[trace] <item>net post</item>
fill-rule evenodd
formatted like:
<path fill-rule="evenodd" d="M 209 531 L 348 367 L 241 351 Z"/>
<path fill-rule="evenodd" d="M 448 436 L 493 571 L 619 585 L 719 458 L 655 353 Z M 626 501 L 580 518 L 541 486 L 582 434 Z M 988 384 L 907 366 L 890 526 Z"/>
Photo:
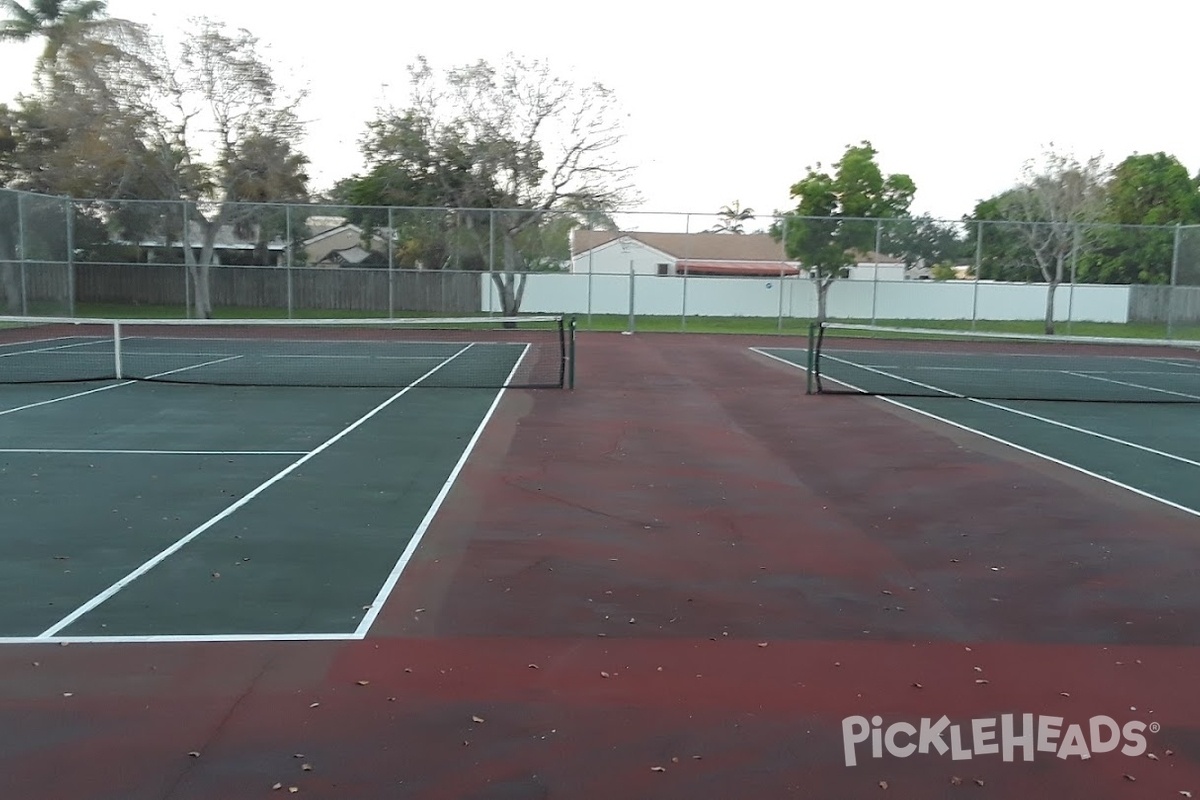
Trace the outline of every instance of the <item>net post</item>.
<path fill-rule="evenodd" d="M 816 329 L 819 323 L 815 322 L 810 322 L 808 332 L 807 362 L 806 365 L 806 394 L 814 394 L 814 373 L 816 358 L 815 348 L 816 340 Z"/>
<path fill-rule="evenodd" d="M 113 322 L 114 352 L 114 377 L 119 380 L 123 379 L 122 347 L 121 326 L 121 322 Z"/>
<path fill-rule="evenodd" d="M 573 314 L 569 320 L 568 343 L 569 357 L 568 366 L 568 384 L 567 388 L 571 390 L 575 389 L 575 379 L 576 369 L 575 365 L 576 341 L 576 335 L 577 323 L 576 318 Z"/>

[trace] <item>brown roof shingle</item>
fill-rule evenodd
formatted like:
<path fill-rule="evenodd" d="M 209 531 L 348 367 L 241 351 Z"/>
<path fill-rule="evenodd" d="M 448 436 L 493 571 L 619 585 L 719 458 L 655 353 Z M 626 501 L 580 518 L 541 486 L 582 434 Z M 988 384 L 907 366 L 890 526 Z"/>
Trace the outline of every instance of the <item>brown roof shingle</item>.
<path fill-rule="evenodd" d="M 624 231 L 607 231 L 576 229 L 572 241 L 572 254 L 577 255 L 625 236 L 629 237 L 677 258 L 730 262 L 735 261 L 772 262 L 777 263 L 785 261 L 783 243 L 775 241 L 767 234 L 691 233 L 671 233 Z"/>

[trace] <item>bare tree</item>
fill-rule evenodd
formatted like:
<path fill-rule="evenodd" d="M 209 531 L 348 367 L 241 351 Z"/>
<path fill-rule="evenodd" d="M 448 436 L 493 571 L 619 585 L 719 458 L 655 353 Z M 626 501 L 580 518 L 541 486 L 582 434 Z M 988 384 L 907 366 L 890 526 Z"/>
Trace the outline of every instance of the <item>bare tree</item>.
<path fill-rule="evenodd" d="M 621 163 L 616 152 L 622 140 L 622 121 L 613 92 L 598 83 L 581 84 L 554 74 L 546 63 L 509 56 L 497 67 L 484 61 L 448 70 L 440 79 L 423 57 L 410 68 L 411 96 L 406 110 L 385 112 L 373 124 L 363 147 L 370 163 L 401 175 L 415 197 L 457 209 L 479 209 L 453 213 L 451 225 L 467 229 L 465 238 L 483 247 L 487 237 L 471 236 L 471 230 L 495 228 L 500 244 L 501 269 L 492 275 L 506 315 L 518 312 L 524 291 L 526 266 L 519 243 L 525 231 L 570 213 L 584 223 L 589 212 L 609 213 L 632 202 L 631 169 Z"/>
<path fill-rule="evenodd" d="M 1055 291 L 1064 279 L 1067 264 L 1083 245 L 1085 239 L 1083 225 L 1097 220 L 1102 215 L 1109 170 L 1102 164 L 1102 155 L 1081 163 L 1073 157 L 1054 152 L 1052 145 L 1039 162 L 1030 162 L 1025 166 L 1020 184 L 1002 197 L 1002 212 L 1005 218 L 1018 223 L 1015 227 L 1031 252 L 1047 285 L 1045 333 L 1055 333 L 1054 312 Z"/>
<path fill-rule="evenodd" d="M 159 95 L 149 100 L 153 111 L 149 146 L 155 157 L 153 171 L 160 184 L 161 196 L 181 199 L 188 203 L 188 221 L 196 225 L 200 241 L 190 241 L 190 225 L 183 230 L 184 257 L 195 286 L 193 307 L 197 317 L 211 318 L 210 270 L 215 261 L 217 238 L 222 229 L 244 226 L 258 211 L 244 202 L 267 199 L 298 200 L 306 196 L 305 158 L 291 148 L 302 132 L 296 109 L 304 94 L 287 96 L 276 82 L 272 69 L 259 52 L 258 39 L 244 29 L 229 33 L 222 24 L 200 17 L 175 59 L 160 44 L 153 59 Z"/>

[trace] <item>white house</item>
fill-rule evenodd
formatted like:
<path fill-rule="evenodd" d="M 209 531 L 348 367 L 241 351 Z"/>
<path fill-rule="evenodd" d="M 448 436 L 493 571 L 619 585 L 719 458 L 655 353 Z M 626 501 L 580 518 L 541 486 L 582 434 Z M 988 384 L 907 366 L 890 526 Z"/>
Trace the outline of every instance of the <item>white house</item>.
<path fill-rule="evenodd" d="M 638 275 L 677 276 L 721 276 L 774 277 L 803 274 L 799 262 L 786 260 L 782 245 L 766 234 L 636 232 L 576 229 L 571 234 L 571 273 L 628 274 L 631 268 Z"/>
<path fill-rule="evenodd" d="M 910 277 L 903 259 L 892 256 L 872 252 L 858 255 L 857 261 L 848 268 L 848 278 L 852 280 L 881 281 L 901 281 Z"/>

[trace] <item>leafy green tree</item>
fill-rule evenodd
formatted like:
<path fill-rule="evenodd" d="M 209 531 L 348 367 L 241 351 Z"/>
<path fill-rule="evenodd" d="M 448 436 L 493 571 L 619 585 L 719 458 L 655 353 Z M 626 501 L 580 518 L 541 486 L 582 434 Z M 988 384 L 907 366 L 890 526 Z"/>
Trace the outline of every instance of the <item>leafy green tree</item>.
<path fill-rule="evenodd" d="M 942 262 L 959 263 L 972 257 L 960 223 L 933 219 L 929 214 L 916 217 L 904 217 L 885 223 L 882 228 L 881 247 L 884 252 L 902 257 L 909 268 L 919 264 L 932 265 Z"/>
<path fill-rule="evenodd" d="M 45 64 L 54 64 L 64 49 L 74 46 L 86 38 L 90 30 L 103 25 L 107 3 L 103 0 L 31 0 L 25 5 L 15 0 L 0 0 L 0 9 L 7 11 L 8 18 L 0 22 L 0 41 L 23 42 L 38 38 L 44 39 L 44 48 L 39 60 Z"/>
<path fill-rule="evenodd" d="M 735 201 L 730 205 L 723 206 L 718 213 L 718 222 L 709 232 L 745 234 L 745 223 L 754 219 L 754 210 L 750 208 L 742 208 L 739 201 Z"/>
<path fill-rule="evenodd" d="M 808 168 L 806 176 L 791 187 L 790 196 L 798 201 L 796 207 L 773 224 L 770 233 L 778 240 L 783 240 L 788 257 L 798 259 L 812 274 L 818 286 L 818 320 L 826 319 L 828 289 L 853 261 L 855 254 L 868 252 L 874 248 L 877 228 L 876 219 L 887 219 L 905 216 L 916 190 L 914 181 L 906 174 L 884 175 L 875 159 L 877 152 L 870 142 L 864 141 L 856 146 L 848 146 L 831 173 L 823 171 L 820 164 Z"/>
<path fill-rule="evenodd" d="M 1200 222 L 1200 179 L 1189 176 L 1187 169 L 1173 156 L 1160 152 L 1153 154 L 1137 154 L 1129 156 L 1114 168 L 1108 187 L 1102 221 L 1110 224 L 1095 229 L 1092 248 L 1079 261 L 1079 278 L 1089 282 L 1163 284 L 1170 281 L 1174 249 L 1174 232 L 1166 226 L 1194 224 Z"/>
<path fill-rule="evenodd" d="M 978 278 L 984 280 L 1019 282 L 1030 282 L 1040 278 L 1040 272 L 1031 252 L 1019 234 L 1018 225 L 1006 218 L 1005 207 L 1013 190 L 1009 190 L 993 197 L 976 203 L 972 215 L 963 220 L 966 231 L 965 244 L 972 260 L 979 255 Z"/>

